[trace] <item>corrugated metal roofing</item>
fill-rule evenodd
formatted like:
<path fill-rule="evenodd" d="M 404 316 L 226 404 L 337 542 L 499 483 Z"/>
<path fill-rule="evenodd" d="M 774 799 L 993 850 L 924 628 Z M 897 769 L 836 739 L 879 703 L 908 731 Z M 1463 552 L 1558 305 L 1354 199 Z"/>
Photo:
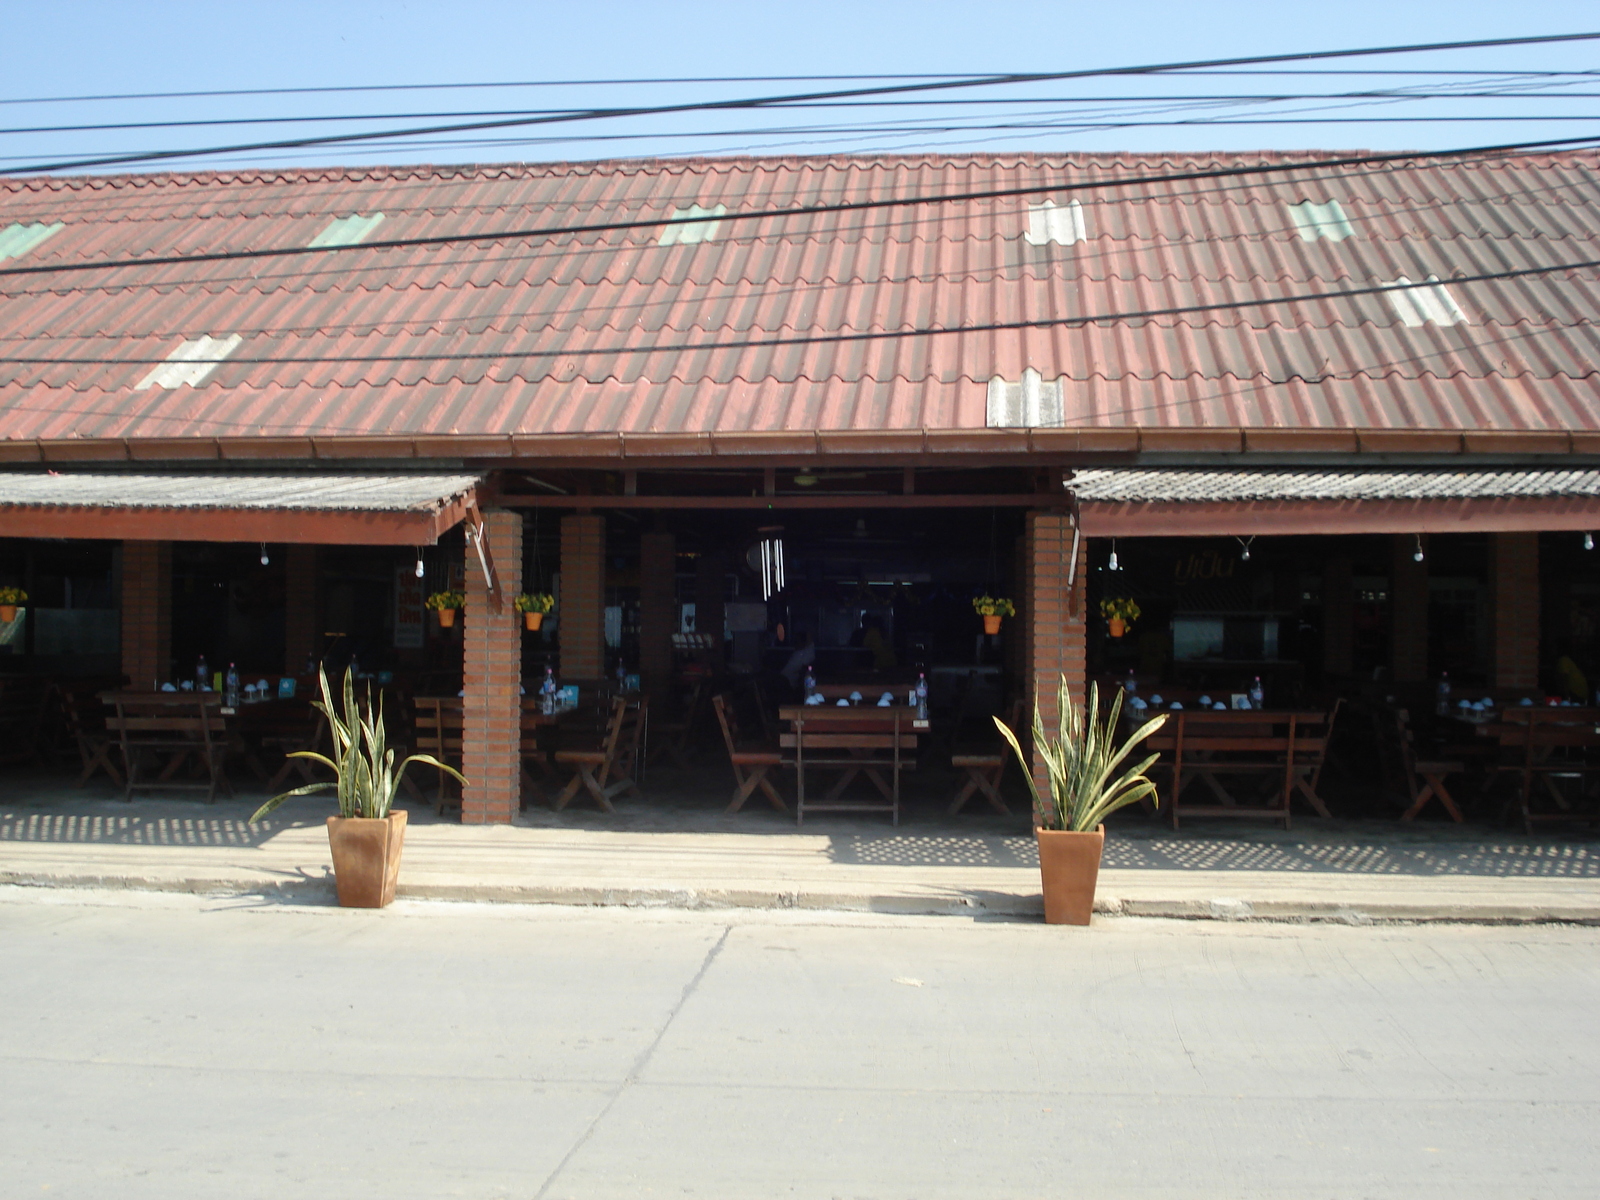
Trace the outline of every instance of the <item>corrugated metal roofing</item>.
<path fill-rule="evenodd" d="M 1462 471 L 1200 471 L 1113 469 L 1077 471 L 1070 485 L 1080 500 L 1099 502 L 1199 502 L 1483 499 L 1600 497 L 1600 470 Z"/>
<path fill-rule="evenodd" d="M 50 506 L 54 507 L 314 511 L 343 512 L 435 512 L 472 489 L 481 479 L 474 475 L 392 474 L 291 474 L 269 475 L 208 473 L 104 474 L 0 472 L 0 506 Z"/>
<path fill-rule="evenodd" d="M 0 439 L 985 429 L 991 380 L 1019 384 L 1026 370 L 1062 385 L 1063 426 L 1600 431 L 1600 273 L 1590 269 L 1501 282 L 1452 284 L 1452 277 L 1600 258 L 1599 155 L 1578 153 L 1141 186 L 1140 175 L 1286 161 L 1287 155 L 1124 156 L 977 155 L 417 168 L 10 180 L 0 183 L 0 226 L 61 221 L 64 227 L 28 253 L 27 265 L 306 245 L 340 216 L 383 212 L 383 239 L 726 212 L 669 239 L 657 227 L 478 245 L 346 250 L 327 255 L 0 278 L 0 355 L 72 359 L 66 366 L 0 362 Z M 1033 320 L 1188 306 L 1375 285 L 1400 278 L 1443 280 L 1462 319 L 1432 291 L 1413 292 L 1404 314 L 1387 294 L 1091 325 L 807 345 L 693 349 L 700 343 Z M 735 222 L 739 209 L 1092 181 L 1119 180 L 1108 189 L 1059 195 L 1048 219 L 1037 196 Z M 197 386 L 134 390 L 176 344 L 226 330 L 244 343 Z M 1303 240 L 1306 205 L 1316 205 L 1321 237 Z M 262 363 L 283 356 L 337 361 Z"/>

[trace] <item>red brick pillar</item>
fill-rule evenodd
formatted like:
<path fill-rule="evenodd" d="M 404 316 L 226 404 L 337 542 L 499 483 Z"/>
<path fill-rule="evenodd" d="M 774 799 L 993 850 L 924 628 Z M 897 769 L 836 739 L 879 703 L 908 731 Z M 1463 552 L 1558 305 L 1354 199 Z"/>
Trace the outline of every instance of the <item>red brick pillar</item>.
<path fill-rule="evenodd" d="M 1080 539 L 1075 574 L 1072 570 L 1073 528 L 1068 515 L 1057 513 L 1035 512 L 1028 515 L 1026 536 L 1029 585 L 1023 604 L 1032 664 L 1030 690 L 1036 691 L 1040 719 L 1048 732 L 1059 728 L 1058 689 L 1064 673 L 1073 702 L 1083 704 L 1086 681 L 1086 579 L 1088 555 L 1087 539 Z M 1035 784 L 1042 795 L 1048 795 L 1049 780 L 1037 753 L 1033 765 Z M 1069 574 L 1074 578 L 1069 590 Z"/>
<path fill-rule="evenodd" d="M 1500 533 L 1491 535 L 1489 570 L 1493 609 L 1493 685 L 1502 688 L 1535 689 L 1539 681 L 1539 657 L 1540 611 L 1538 537 L 1537 533 Z"/>
<path fill-rule="evenodd" d="M 670 533 L 648 533 L 641 536 L 640 588 L 641 592 L 640 623 L 640 660 L 641 682 L 644 690 L 654 698 L 664 699 L 670 688 L 672 661 L 672 634 L 676 632 L 675 537 Z"/>
<path fill-rule="evenodd" d="M 519 512 L 490 511 L 483 513 L 485 537 L 503 597 L 502 612 L 491 612 L 489 592 L 475 549 L 469 545 L 466 554 L 466 608 L 460 619 L 463 623 L 464 709 L 462 761 L 468 784 L 462 788 L 462 823 L 509 823 L 520 804 L 520 760 L 522 619 L 510 601 L 522 588 L 523 519 Z"/>
<path fill-rule="evenodd" d="M 1354 608 L 1352 563 L 1347 556 L 1337 555 L 1325 559 L 1322 590 L 1324 672 L 1330 675 L 1349 675 L 1353 670 Z"/>
<path fill-rule="evenodd" d="M 1413 535 L 1396 535 L 1393 539 L 1390 606 L 1391 616 L 1391 666 L 1394 680 L 1398 682 L 1418 682 L 1427 679 L 1428 659 L 1428 620 L 1429 590 L 1427 561 L 1416 562 L 1418 539 Z M 1427 538 L 1420 540 L 1426 554 Z"/>
<path fill-rule="evenodd" d="M 318 647 L 317 569 L 318 565 L 318 548 L 313 545 L 292 545 L 286 546 L 285 563 L 286 606 L 285 655 L 285 673 L 298 674 L 304 670 L 307 659 Z"/>
<path fill-rule="evenodd" d="M 121 647 L 122 669 L 133 689 L 149 689 L 169 680 L 171 651 L 171 605 L 172 551 L 171 542 L 125 541 L 122 547 Z"/>
<path fill-rule="evenodd" d="M 576 514 L 561 518 L 559 637 L 561 675 L 570 679 L 599 679 L 604 676 L 605 524 L 602 515 Z"/>

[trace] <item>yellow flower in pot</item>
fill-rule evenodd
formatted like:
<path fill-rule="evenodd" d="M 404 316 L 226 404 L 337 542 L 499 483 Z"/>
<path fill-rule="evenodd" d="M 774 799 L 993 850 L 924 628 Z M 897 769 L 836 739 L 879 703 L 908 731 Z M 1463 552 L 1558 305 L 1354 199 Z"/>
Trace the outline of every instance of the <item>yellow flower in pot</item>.
<path fill-rule="evenodd" d="M 327 719 L 334 746 L 334 759 L 312 751 L 294 751 L 289 756 L 314 760 L 335 772 L 335 779 L 302 786 L 267 800 L 249 819 L 254 823 L 292 797 L 336 789 L 339 813 L 326 819 L 340 906 L 373 908 L 386 906 L 394 896 L 408 813 L 392 808 L 404 771 L 413 761 L 439 768 L 466 785 L 467 781 L 458 771 L 430 755 L 414 754 L 395 765 L 395 750 L 387 747 L 381 696 L 375 712 L 369 687 L 363 714 L 355 699 L 352 673 L 347 669 L 343 683 L 342 711 L 334 707 L 326 672 L 319 670 L 322 700 L 313 705 Z"/>
<path fill-rule="evenodd" d="M 516 611 L 524 614 L 525 628 L 531 631 L 540 629 L 545 615 L 552 611 L 555 602 L 554 595 L 547 593 L 522 593 L 514 597 L 513 604 Z"/>
<path fill-rule="evenodd" d="M 1108 598 L 1101 601 L 1100 610 L 1102 617 L 1107 620 L 1110 634 L 1114 638 L 1121 638 L 1128 628 L 1141 616 L 1141 611 L 1133 598 Z"/>
<path fill-rule="evenodd" d="M 1089 925 L 1104 841 L 1104 817 L 1152 795 L 1159 799 L 1156 786 L 1145 774 L 1160 756 L 1153 755 L 1117 774 L 1136 745 L 1161 728 L 1167 719 L 1164 713 L 1144 723 L 1118 746 L 1117 735 L 1123 692 L 1117 688 L 1109 712 L 1101 719 L 1097 686 L 1089 685 L 1087 714 L 1072 700 L 1064 674 L 1058 689 L 1059 728 L 1053 740 L 1044 730 L 1036 695 L 1032 745 L 1048 772 L 1050 797 L 1040 796 L 1030 765 L 1014 732 L 996 717 L 995 722 L 1021 764 L 1033 798 L 1046 923 Z"/>
<path fill-rule="evenodd" d="M 1015 616 L 1014 604 L 1009 599 L 994 598 L 986 594 L 972 600 L 975 612 L 983 618 L 985 635 L 999 634 L 1002 618 Z"/>
<path fill-rule="evenodd" d="M 29 596 L 21 587 L 7 586 L 0 588 L 0 623 L 11 623 L 17 619 L 17 608 L 27 602 Z"/>
<path fill-rule="evenodd" d="M 457 611 L 464 609 L 465 597 L 464 592 L 457 590 L 446 590 L 430 594 L 425 601 L 425 607 L 437 613 L 440 627 L 447 628 L 454 626 Z"/>

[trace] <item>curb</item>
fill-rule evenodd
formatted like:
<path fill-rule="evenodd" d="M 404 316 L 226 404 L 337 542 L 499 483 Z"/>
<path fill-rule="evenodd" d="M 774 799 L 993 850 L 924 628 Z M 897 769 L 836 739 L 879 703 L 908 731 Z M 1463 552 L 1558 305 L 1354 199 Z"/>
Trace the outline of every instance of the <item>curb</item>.
<path fill-rule="evenodd" d="M 982 898 L 962 894 L 844 893 L 796 890 L 595 887 L 578 885 L 517 885 L 401 884 L 396 897 L 453 902 L 704 910 L 733 909 L 864 912 L 901 915 L 941 915 L 1039 918 L 1043 913 L 1041 896 L 986 893 Z M 1357 926 L 1394 923 L 1523 924 L 1570 924 L 1600 926 L 1600 905 L 1551 905 L 1298 901 L 1253 901 L 1237 898 L 1167 900 L 1099 896 L 1094 911 L 1103 916 L 1233 922 L 1298 923 L 1327 922 Z M 0 885 L 63 889 L 86 888 L 219 896 L 257 896 L 291 901 L 333 903 L 332 878 L 270 880 L 198 876 L 169 877 L 122 874 L 53 874 L 0 870 Z"/>

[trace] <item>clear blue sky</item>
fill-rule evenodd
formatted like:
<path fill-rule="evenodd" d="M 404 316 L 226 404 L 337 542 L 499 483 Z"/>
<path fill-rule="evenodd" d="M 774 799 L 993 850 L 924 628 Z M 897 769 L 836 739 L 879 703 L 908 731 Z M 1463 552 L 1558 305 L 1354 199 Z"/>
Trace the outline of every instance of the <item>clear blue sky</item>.
<path fill-rule="evenodd" d="M 1349 0 L 1342 3 L 1047 3 L 1030 0 L 767 3 L 704 1 L 700 3 L 337 2 L 207 3 L 62 0 L 24 5 L 14 0 L 4 17 L 6 62 L 0 93 L 3 99 L 148 91 L 661 76 L 1048 71 L 1373 45 L 1574 32 L 1600 27 L 1600 3 Z M 1600 133 L 1600 98 L 1437 99 L 1423 103 L 1294 101 L 1280 106 L 1338 116 L 1542 116 L 1569 120 L 1205 126 L 954 133 L 761 132 L 712 140 L 674 138 L 464 146 L 447 144 L 241 154 L 227 164 L 550 159 L 704 151 L 799 152 L 975 147 L 1057 150 L 1350 147 L 1431 148 Z M 770 84 L 712 84 L 204 98 L 0 106 L 1 126 L 624 105 L 762 95 Z M 986 120 L 1098 121 L 1103 108 L 1065 104 L 1062 98 L 1214 92 L 1344 91 L 1397 81 L 1344 75 L 1292 80 L 1238 76 L 1204 81 L 1099 80 L 1036 85 L 1009 93 L 1053 102 L 992 109 Z M 6 166 L 102 152 L 261 140 L 334 127 L 275 125 L 0 135 L 0 157 Z M 544 136 L 655 134 L 909 120 L 950 121 L 954 110 L 908 108 L 677 116 L 560 127 Z M 1600 42 L 1320 64 L 1329 67 L 1600 71 Z M 1248 118 L 1257 106 L 1178 110 L 1153 102 L 1115 106 L 1125 119 Z M 1559 90 L 1600 94 L 1600 74 L 1592 84 L 1567 78 Z"/>

